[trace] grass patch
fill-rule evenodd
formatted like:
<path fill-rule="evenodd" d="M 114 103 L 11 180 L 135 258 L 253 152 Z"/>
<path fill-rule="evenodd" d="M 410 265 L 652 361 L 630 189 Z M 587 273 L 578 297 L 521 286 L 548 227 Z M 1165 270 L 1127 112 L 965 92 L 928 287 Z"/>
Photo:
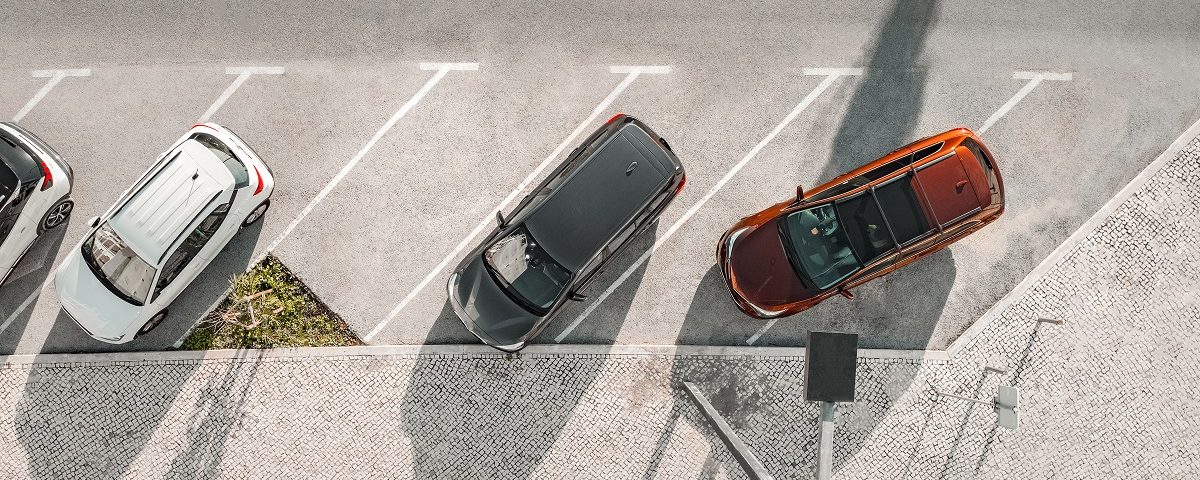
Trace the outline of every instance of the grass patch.
<path fill-rule="evenodd" d="M 180 349 L 189 350 L 328 346 L 352 346 L 364 344 L 344 322 L 315 297 L 304 284 L 273 256 L 269 256 L 250 272 L 234 278 L 231 293 L 183 342 Z"/>

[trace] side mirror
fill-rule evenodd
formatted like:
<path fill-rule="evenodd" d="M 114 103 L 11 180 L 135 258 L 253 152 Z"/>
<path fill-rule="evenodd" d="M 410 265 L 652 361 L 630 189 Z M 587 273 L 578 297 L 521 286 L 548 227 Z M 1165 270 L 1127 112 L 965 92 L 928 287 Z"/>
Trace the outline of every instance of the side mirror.
<path fill-rule="evenodd" d="M 96 216 L 97 217 L 92 217 L 88 220 L 87 225 L 92 228 L 97 227 L 99 223 L 100 217 Z"/>
<path fill-rule="evenodd" d="M 847 299 L 851 300 L 855 298 L 854 294 L 850 291 L 847 289 L 843 287 L 839 287 L 837 292 Z"/>
<path fill-rule="evenodd" d="M 804 196 L 804 190 L 802 186 L 798 185 L 797 184 L 796 191 L 796 201 L 797 203 L 801 202 Z"/>
<path fill-rule="evenodd" d="M 504 227 L 506 224 L 506 220 L 503 215 L 503 213 L 499 210 L 497 210 L 496 215 L 497 221 L 499 225 L 499 226 Z"/>
<path fill-rule="evenodd" d="M 574 293 L 573 293 L 569 296 L 569 300 L 576 301 L 583 301 L 587 299 L 587 296 L 583 294 L 576 292 Z"/>

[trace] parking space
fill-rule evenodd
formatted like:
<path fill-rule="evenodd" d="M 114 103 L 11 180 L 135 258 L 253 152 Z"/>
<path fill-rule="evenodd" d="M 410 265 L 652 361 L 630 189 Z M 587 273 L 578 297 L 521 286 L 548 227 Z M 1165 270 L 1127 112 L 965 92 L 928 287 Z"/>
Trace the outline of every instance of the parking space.
<path fill-rule="evenodd" d="M 449 271 L 490 229 L 493 209 L 511 206 L 588 133 L 618 111 L 638 116 L 671 141 L 688 171 L 688 185 L 651 234 L 637 240 L 592 286 L 589 299 L 566 309 L 537 341 L 547 343 L 799 345 L 808 329 L 857 331 L 864 347 L 942 349 L 1200 115 L 1197 56 L 1183 40 L 1195 26 L 1171 19 L 1140 44 L 1107 34 L 1104 20 L 1048 26 L 1043 19 L 1070 16 L 1061 7 L 1045 6 L 1012 13 L 980 5 L 924 3 L 844 6 L 817 11 L 742 11 L 719 5 L 666 4 L 637 14 L 620 13 L 575 36 L 581 18 L 598 18 L 592 7 L 556 5 L 579 15 L 566 23 L 527 17 L 518 22 L 555 23 L 555 29 L 531 29 L 499 22 L 468 28 L 473 14 L 457 8 L 439 12 L 445 24 L 423 30 L 371 27 L 382 39 L 405 45 L 340 52 L 323 45 L 307 57 L 299 46 L 320 29 L 279 30 L 275 45 L 255 44 L 253 61 L 233 60 L 205 45 L 193 54 L 133 38 L 150 52 L 140 64 L 130 51 L 73 50 L 51 64 L 20 48 L 0 63 L 0 106 L 61 151 L 78 171 L 73 222 L 39 242 L 0 296 L 0 352 L 167 349 L 222 296 L 229 279 L 270 249 L 371 344 L 475 343 L 446 305 L 444 286 Z M 916 139 L 956 126 L 977 128 L 999 160 L 1008 196 L 1007 213 L 995 224 L 938 254 L 861 288 L 853 302 L 838 297 L 800 315 L 770 323 L 750 319 L 736 310 L 712 261 L 719 234 L 742 217 Z M 173 307 L 170 321 L 146 337 L 118 348 L 90 340 L 60 312 L 52 288 L 43 288 L 56 262 L 81 239 L 87 218 L 99 214 L 188 126 L 204 116 L 234 129 L 273 166 L 278 183 L 271 210 L 261 225 L 243 232 Z M 424 69 L 419 62 L 480 62 L 476 68 Z M 1169 13 L 1186 5 L 1165 1 L 1146 10 Z M 217 29 L 219 43 L 243 38 L 240 33 Z M 613 65 L 656 65 L 635 75 Z M 1132 12 L 1115 9 L 1095 15 L 1129 18 Z M 713 28 L 713 15 L 726 17 L 730 28 Z M 828 68 L 860 68 L 830 77 Z M 421 9 L 402 18 L 420 23 Z M 327 25 L 343 36 L 345 25 Z M 139 23 L 121 16 L 114 24 Z M 1026 31 L 1007 22 L 1027 22 Z"/>

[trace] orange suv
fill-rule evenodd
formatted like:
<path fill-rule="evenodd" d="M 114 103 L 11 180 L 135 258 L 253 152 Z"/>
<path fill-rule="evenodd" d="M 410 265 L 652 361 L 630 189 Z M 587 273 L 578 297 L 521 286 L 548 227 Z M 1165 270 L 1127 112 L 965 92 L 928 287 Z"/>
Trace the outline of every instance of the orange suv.
<path fill-rule="evenodd" d="M 722 236 L 717 249 L 717 262 L 739 308 L 755 318 L 777 318 L 805 311 L 836 293 L 853 299 L 850 289 L 888 273 L 943 248 L 1000 217 L 1004 210 L 1003 182 L 994 158 L 978 137 L 967 128 L 958 128 L 915 142 L 807 192 L 798 187 L 796 197 L 777 204 L 739 221 Z"/>

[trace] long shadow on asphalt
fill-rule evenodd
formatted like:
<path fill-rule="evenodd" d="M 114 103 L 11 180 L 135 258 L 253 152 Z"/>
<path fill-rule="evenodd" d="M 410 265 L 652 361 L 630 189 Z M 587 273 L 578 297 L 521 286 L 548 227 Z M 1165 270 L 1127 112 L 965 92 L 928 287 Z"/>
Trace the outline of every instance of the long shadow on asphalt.
<path fill-rule="evenodd" d="M 68 229 L 68 223 L 44 234 L 38 239 L 18 265 L 6 283 L 0 287 L 0 322 L 6 321 L 25 299 L 40 289 L 44 283 L 53 273 L 56 257 Z M 33 308 L 26 308 L 15 317 L 0 333 L 0 354 L 11 354 L 15 352 L 31 318 Z"/>
<path fill-rule="evenodd" d="M 537 478 L 539 465 L 556 443 L 577 405 L 589 391 L 603 363 L 595 360 L 572 362 L 561 359 L 546 360 L 519 354 L 510 356 L 496 350 L 496 356 L 489 358 L 466 358 L 451 362 L 431 356 L 421 356 L 416 361 L 407 386 L 396 386 L 406 389 L 402 410 L 403 425 L 412 440 L 413 476 L 417 478 Z M 463 326 L 447 301 L 427 336 L 424 345 L 452 343 L 480 343 Z M 647 233 L 638 237 L 608 268 L 607 272 L 619 274 L 654 243 L 654 235 Z M 567 308 L 553 323 L 557 325 L 573 320 L 578 308 Z M 607 325 L 601 330 L 609 343 L 621 325 Z M 606 309 L 629 309 L 629 301 L 606 302 Z M 552 341 L 555 329 L 547 329 L 539 338 L 542 343 Z M 596 279 L 593 289 L 599 291 L 606 287 L 606 275 Z M 640 281 L 642 268 L 632 280 Z"/>
<path fill-rule="evenodd" d="M 819 181 L 827 181 L 913 140 L 913 130 L 919 117 L 927 73 L 920 61 L 926 38 L 939 13 L 936 0 L 896 1 L 875 42 L 869 62 L 836 135 L 832 155 Z M 925 349 L 944 307 L 957 273 L 951 251 L 943 250 L 855 290 L 856 299 L 832 298 L 810 310 L 778 322 L 755 345 L 801 346 L 808 330 L 859 333 L 859 348 Z M 806 408 L 782 409 L 761 400 L 770 393 L 716 369 L 696 371 L 677 361 L 672 373 L 672 386 L 678 389 L 683 380 L 695 382 L 774 475 L 809 475 L 814 470 L 817 408 L 806 403 Z M 748 318 L 733 305 L 719 269 L 714 265 L 700 282 L 677 340 L 678 344 L 740 344 L 765 323 Z M 862 447 L 877 424 L 917 375 L 917 364 L 893 369 L 886 385 L 858 385 L 856 403 L 842 408 L 835 436 L 834 473 Z M 764 412 L 770 415 L 772 435 L 762 435 Z M 670 439 L 669 430 L 659 442 L 665 445 Z"/>
<path fill-rule="evenodd" d="M 101 342 L 90 337 L 59 307 L 58 314 L 40 353 L 81 353 L 168 350 L 189 329 L 199 321 L 209 307 L 224 295 L 233 277 L 242 274 L 253 255 L 257 241 L 261 233 L 263 221 L 259 221 L 237 233 L 226 247 L 182 293 L 169 308 L 169 315 L 156 329 L 127 343 L 116 345 Z"/>

